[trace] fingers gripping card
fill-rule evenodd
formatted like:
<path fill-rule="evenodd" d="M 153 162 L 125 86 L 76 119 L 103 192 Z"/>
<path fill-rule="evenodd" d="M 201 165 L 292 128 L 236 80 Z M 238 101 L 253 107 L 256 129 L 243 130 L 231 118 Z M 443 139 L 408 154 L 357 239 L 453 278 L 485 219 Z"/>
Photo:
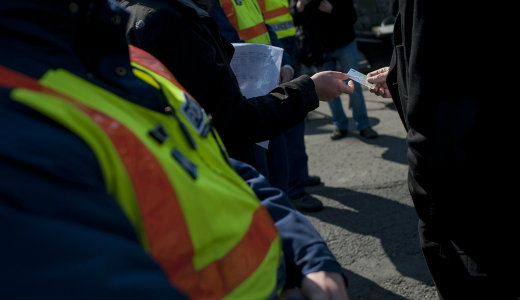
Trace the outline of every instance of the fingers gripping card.
<path fill-rule="evenodd" d="M 349 75 L 349 79 L 350 79 L 359 83 L 369 88 L 373 88 L 376 86 L 373 84 L 368 82 L 367 80 L 367 76 L 351 68 L 347 74 Z"/>

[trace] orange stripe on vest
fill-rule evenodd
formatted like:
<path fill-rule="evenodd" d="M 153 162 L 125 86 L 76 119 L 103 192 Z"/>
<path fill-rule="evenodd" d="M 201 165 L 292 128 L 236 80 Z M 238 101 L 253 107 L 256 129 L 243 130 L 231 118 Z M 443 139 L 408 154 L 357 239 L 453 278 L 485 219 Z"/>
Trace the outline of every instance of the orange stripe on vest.
<path fill-rule="evenodd" d="M 175 77 L 162 62 L 149 53 L 141 49 L 131 45 L 129 45 L 129 52 L 131 60 L 132 61 L 146 67 L 156 73 L 160 75 L 169 81 L 189 95 L 193 101 L 198 102 L 191 95 L 178 81 Z"/>
<path fill-rule="evenodd" d="M 237 32 L 239 32 L 238 19 L 235 9 L 231 1 L 234 1 L 232 0 L 222 0 L 221 3 L 224 12 L 231 25 L 234 27 Z"/>
<path fill-rule="evenodd" d="M 265 0 L 258 0 L 257 3 L 258 3 L 266 21 L 270 20 L 270 19 L 290 13 L 288 8 L 283 6 L 273 10 L 267 11 Z"/>
<path fill-rule="evenodd" d="M 265 20 L 269 20 L 279 16 L 281 16 L 289 13 L 289 9 L 286 7 L 280 7 L 278 8 L 264 13 L 264 16 Z"/>
<path fill-rule="evenodd" d="M 240 30 L 238 23 L 238 18 L 234 7 L 232 3 L 233 0 L 222 0 L 222 7 L 225 14 L 230 23 L 235 29 L 238 33 L 240 40 L 246 41 L 259 36 L 263 34 L 267 33 L 267 28 L 263 22 L 247 28 Z"/>
<path fill-rule="evenodd" d="M 260 23 L 258 24 L 244 29 L 239 31 L 239 36 L 241 40 L 246 41 L 259 36 L 267 32 L 267 29 L 264 23 Z"/>
<path fill-rule="evenodd" d="M 22 88 L 50 95 L 71 103 L 86 114 L 103 129 L 114 145 L 131 179 L 141 212 L 144 227 L 149 244 L 151 254 L 161 266 L 174 286 L 192 298 L 201 299 L 213 299 L 222 298 L 238 286 L 254 272 L 261 264 L 277 235 L 277 231 L 267 210 L 261 205 L 255 212 L 250 227 L 244 237 L 225 257 L 211 263 L 200 270 L 195 270 L 192 261 L 194 251 L 190 236 L 175 192 L 159 161 L 131 130 L 116 120 L 100 111 L 88 107 L 71 97 L 41 84 L 35 79 L 0 65 L 0 86 L 8 88 Z"/>

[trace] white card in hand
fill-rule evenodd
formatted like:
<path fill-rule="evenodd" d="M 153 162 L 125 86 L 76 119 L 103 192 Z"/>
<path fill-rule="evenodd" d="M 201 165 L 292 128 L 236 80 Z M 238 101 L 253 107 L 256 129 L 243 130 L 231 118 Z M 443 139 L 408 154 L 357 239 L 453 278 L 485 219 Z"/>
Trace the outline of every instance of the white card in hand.
<path fill-rule="evenodd" d="M 366 75 L 361 73 L 356 70 L 352 69 L 351 68 L 347 74 L 349 75 L 349 79 L 353 80 L 369 88 L 374 88 L 375 86 L 374 84 L 370 83 L 367 81 L 367 77 Z"/>

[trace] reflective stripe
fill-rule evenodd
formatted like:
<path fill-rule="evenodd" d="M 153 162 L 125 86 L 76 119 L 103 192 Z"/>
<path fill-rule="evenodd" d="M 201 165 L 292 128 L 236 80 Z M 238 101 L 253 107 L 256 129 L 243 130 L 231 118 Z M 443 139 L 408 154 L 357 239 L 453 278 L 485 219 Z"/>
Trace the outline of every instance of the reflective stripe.
<path fill-rule="evenodd" d="M 266 21 L 279 16 L 285 15 L 290 13 L 288 8 L 286 7 L 279 7 L 279 8 L 272 10 L 264 12 L 264 17 Z"/>
<path fill-rule="evenodd" d="M 280 39 L 293 36 L 295 35 L 296 30 L 294 26 L 293 19 L 288 7 L 288 1 L 282 0 L 258 0 L 258 3 L 261 9 L 265 19 L 265 23 L 270 25 L 272 29 L 276 32 L 277 37 Z"/>
<path fill-rule="evenodd" d="M 267 29 L 264 23 L 260 23 L 256 25 L 248 28 L 243 29 L 239 31 L 239 36 L 241 40 L 247 41 L 257 37 L 263 34 L 267 33 Z"/>
<path fill-rule="evenodd" d="M 239 31 L 238 19 L 237 14 L 235 10 L 234 4 L 231 2 L 234 0 L 221 0 L 221 5 L 226 16 L 231 25 L 235 28 L 235 30 Z"/>
<path fill-rule="evenodd" d="M 85 105 L 81 102 L 67 95 L 41 84 L 36 80 L 18 72 L 0 66 L 0 85 L 12 89 L 19 88 L 46 94 L 69 103 L 84 113 L 103 130 L 113 143 L 130 177 L 136 195 L 149 245 L 150 253 L 162 267 L 172 284 L 194 299 L 221 298 L 229 294 L 259 268 L 278 235 L 272 219 L 265 208 L 261 205 L 254 211 L 250 225 L 246 233 L 236 245 L 220 259 L 213 261 L 199 270 L 195 269 L 192 259 L 194 251 L 189 232 L 175 191 L 159 160 L 141 140 L 125 125 L 103 112 Z"/>
<path fill-rule="evenodd" d="M 129 45 L 129 52 L 131 61 L 143 66 L 146 66 L 146 68 L 160 75 L 172 83 L 177 87 L 182 90 L 191 97 L 191 100 L 197 103 L 196 99 L 192 97 L 189 93 L 178 81 L 173 74 L 169 71 L 167 67 L 163 65 L 160 61 L 151 54 L 135 46 Z"/>
<path fill-rule="evenodd" d="M 162 76 L 167 79 L 178 87 L 182 87 L 181 86 L 176 79 L 172 73 L 157 59 L 149 53 L 141 49 L 131 45 L 128 47 L 131 60 L 139 64 L 147 66 L 147 68 Z"/>
<path fill-rule="evenodd" d="M 278 32 L 284 30 L 294 28 L 294 24 L 293 20 L 288 20 L 290 21 L 276 23 L 270 24 L 270 25 L 274 31 Z"/>
<path fill-rule="evenodd" d="M 251 43 L 270 44 L 271 42 L 264 20 L 264 18 L 260 9 L 257 5 L 256 0 L 244 0 L 240 6 L 235 6 L 234 0 L 221 0 L 220 2 L 224 12 L 231 25 L 234 27 L 238 34 L 240 39 L 246 42 Z M 242 14 L 240 20 L 236 9 L 240 9 Z"/>

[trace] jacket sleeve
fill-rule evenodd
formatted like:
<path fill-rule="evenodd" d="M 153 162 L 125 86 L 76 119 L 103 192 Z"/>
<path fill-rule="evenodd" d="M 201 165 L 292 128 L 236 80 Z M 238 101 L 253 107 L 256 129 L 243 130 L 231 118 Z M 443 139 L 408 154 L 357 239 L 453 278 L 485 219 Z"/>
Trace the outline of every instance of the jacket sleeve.
<path fill-rule="evenodd" d="M 239 175 L 249 184 L 268 211 L 273 219 L 282 239 L 283 247 L 287 270 L 286 287 L 299 286 L 301 280 L 305 275 L 313 272 L 322 271 L 338 272 L 344 276 L 341 267 L 318 232 L 307 218 L 293 207 L 285 193 L 278 189 L 270 186 L 267 180 L 256 169 L 249 165 L 231 158 L 232 165 Z"/>
<path fill-rule="evenodd" d="M 9 124 L 0 128 L 0 134 L 3 138 L 0 148 L 0 212 L 2 244 L 0 248 L 0 298 L 13 299 L 79 299 L 187 299 L 171 286 L 162 270 L 144 250 L 138 240 L 134 229 L 116 202 L 107 192 L 96 158 L 84 142 L 71 133 L 49 122 L 41 122 L 41 117 L 25 107 L 11 102 L 8 106 L 0 105 L 0 118 L 2 125 Z M 0 97 L 5 104 L 7 96 L 0 90 Z M 26 111 L 21 116 L 18 111 Z"/>

